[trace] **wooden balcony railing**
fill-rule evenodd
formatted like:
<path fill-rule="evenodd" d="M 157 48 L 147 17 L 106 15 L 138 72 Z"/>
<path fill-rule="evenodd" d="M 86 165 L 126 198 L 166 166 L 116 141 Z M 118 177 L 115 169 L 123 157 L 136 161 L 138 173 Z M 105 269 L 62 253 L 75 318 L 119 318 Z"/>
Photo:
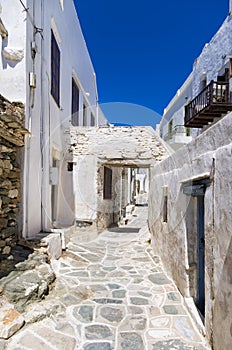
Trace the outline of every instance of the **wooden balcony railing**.
<path fill-rule="evenodd" d="M 189 104 L 185 106 L 185 127 L 196 127 L 200 128 L 209 123 L 214 121 L 214 118 L 221 118 L 222 114 L 226 113 L 230 110 L 232 110 L 232 104 L 231 97 L 229 91 L 229 83 L 223 82 L 219 82 L 211 81 L 210 84 L 205 87 Z"/>

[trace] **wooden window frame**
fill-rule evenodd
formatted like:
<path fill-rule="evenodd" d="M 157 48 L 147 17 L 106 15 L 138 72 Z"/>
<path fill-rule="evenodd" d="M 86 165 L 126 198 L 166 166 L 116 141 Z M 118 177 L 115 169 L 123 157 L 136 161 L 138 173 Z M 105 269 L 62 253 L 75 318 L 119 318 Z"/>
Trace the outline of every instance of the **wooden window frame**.
<path fill-rule="evenodd" d="M 108 168 L 109 167 L 104 167 L 104 175 L 103 192 L 103 199 L 111 200 L 112 198 L 112 169 Z"/>
<path fill-rule="evenodd" d="M 58 106 L 60 106 L 60 50 L 56 39 L 54 34 L 52 30 L 51 31 L 51 94 L 53 97 Z"/>
<path fill-rule="evenodd" d="M 78 126 L 79 124 L 79 108 L 80 92 L 79 88 L 74 78 L 72 78 L 72 117 L 71 122 L 73 126 Z"/>

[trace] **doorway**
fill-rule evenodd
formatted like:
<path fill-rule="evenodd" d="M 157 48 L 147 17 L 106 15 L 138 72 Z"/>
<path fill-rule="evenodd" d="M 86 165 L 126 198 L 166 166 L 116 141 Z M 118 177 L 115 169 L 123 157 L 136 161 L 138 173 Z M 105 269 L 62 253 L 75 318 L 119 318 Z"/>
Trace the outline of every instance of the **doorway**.
<path fill-rule="evenodd" d="M 189 274 L 190 293 L 194 300 L 199 313 L 204 321 L 205 311 L 205 228 L 205 206 L 204 202 L 206 189 L 210 183 L 209 178 L 201 180 L 196 180 L 190 183 L 183 184 L 183 192 L 188 196 L 189 200 L 186 215 L 187 246 L 188 252 Z"/>
<path fill-rule="evenodd" d="M 204 194 L 200 195 L 197 196 L 197 295 L 196 306 L 204 318 L 205 315 L 205 243 L 204 220 Z"/>

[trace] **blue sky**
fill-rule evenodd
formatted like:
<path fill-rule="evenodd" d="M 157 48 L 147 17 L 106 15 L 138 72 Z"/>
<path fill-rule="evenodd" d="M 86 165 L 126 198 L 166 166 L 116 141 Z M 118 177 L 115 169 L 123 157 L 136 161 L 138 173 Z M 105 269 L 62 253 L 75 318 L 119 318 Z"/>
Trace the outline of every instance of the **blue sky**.
<path fill-rule="evenodd" d="M 74 0 L 82 28 L 97 76 L 99 97 L 99 102 L 110 122 L 122 122 L 137 125 L 155 125 L 159 120 L 159 114 L 162 114 L 165 107 L 192 70 L 192 65 L 204 46 L 216 32 L 226 17 L 229 9 L 229 0 L 160 0 L 119 0 L 115 1 L 105 0 Z"/>

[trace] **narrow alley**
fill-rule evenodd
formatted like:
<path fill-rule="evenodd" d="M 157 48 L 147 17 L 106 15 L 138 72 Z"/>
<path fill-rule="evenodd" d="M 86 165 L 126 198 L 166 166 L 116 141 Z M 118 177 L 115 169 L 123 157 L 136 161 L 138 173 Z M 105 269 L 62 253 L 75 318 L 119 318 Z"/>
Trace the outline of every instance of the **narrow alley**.
<path fill-rule="evenodd" d="M 136 207 L 132 219 L 128 225 L 122 228 L 110 228 L 92 240 L 82 241 L 77 236 L 72 237 L 67 250 L 61 258 L 52 263 L 57 276 L 55 286 L 47 298 L 42 302 L 32 305 L 27 317 L 32 319 L 24 328 L 13 336 L 8 342 L 0 343 L 3 349 L 12 350 L 44 349 L 49 350 L 111 350 L 163 350 L 167 349 L 192 350 L 200 350 L 207 349 L 202 338 L 196 329 L 184 305 L 183 299 L 177 289 L 173 281 L 169 279 L 163 270 L 162 265 L 158 256 L 153 256 L 149 243 L 149 233 L 146 225 L 147 221 L 147 207 Z M 39 322 L 33 323 L 34 316 L 42 318 Z"/>

